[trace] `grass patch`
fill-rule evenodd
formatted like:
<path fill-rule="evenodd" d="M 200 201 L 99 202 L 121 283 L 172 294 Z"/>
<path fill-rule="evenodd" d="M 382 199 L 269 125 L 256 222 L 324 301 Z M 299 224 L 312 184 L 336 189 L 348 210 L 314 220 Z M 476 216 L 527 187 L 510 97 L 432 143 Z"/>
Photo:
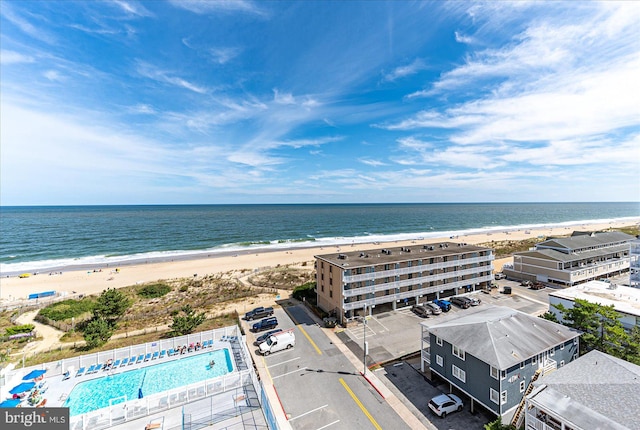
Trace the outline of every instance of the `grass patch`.
<path fill-rule="evenodd" d="M 77 318 L 82 315 L 87 314 L 92 312 L 96 303 L 94 299 L 90 298 L 84 298 L 80 300 L 70 299 L 49 305 L 38 312 L 38 317 L 43 317 L 55 321 L 61 321 L 68 320 L 72 318 Z"/>
<path fill-rule="evenodd" d="M 149 284 L 144 286 L 137 291 L 138 296 L 148 299 L 163 297 L 171 291 L 172 291 L 172 287 L 166 284 L 162 283 L 155 283 Z"/>

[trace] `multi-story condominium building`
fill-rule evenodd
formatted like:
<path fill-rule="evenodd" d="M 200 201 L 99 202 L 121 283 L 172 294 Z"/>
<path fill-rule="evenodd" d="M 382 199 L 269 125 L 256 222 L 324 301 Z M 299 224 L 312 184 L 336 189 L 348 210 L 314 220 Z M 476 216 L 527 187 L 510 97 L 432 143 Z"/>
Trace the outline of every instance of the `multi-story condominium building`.
<path fill-rule="evenodd" d="M 631 242 L 630 249 L 630 272 L 629 287 L 640 288 L 640 238 L 637 238 Z"/>
<path fill-rule="evenodd" d="M 562 325 L 506 307 L 484 306 L 475 312 L 466 311 L 464 316 L 429 327 L 429 322 L 422 322 L 421 368 L 424 373 L 427 369 L 470 397 L 472 412 L 477 403 L 508 422 L 516 411 L 532 381 L 541 375 L 553 371 L 578 357 L 580 332 Z"/>
<path fill-rule="evenodd" d="M 494 257 L 492 249 L 463 243 L 447 242 L 403 247 L 388 247 L 363 251 L 333 253 L 315 256 L 318 306 L 325 311 L 333 313 L 342 324 L 355 316 L 358 309 L 370 314 L 373 307 L 391 310 L 399 306 L 405 306 L 484 288 L 493 280 L 492 270 Z"/>
<path fill-rule="evenodd" d="M 625 329 L 630 330 L 637 326 L 640 330 L 640 289 L 623 286 L 612 283 L 601 281 L 589 281 L 589 282 L 564 289 L 550 291 L 549 296 L 549 311 L 555 315 L 559 322 L 563 322 L 562 314 L 554 305 L 561 304 L 567 309 L 573 308 L 576 299 L 580 299 L 593 303 L 597 303 L 604 306 L 613 306 L 620 316 L 620 321 Z"/>
<path fill-rule="evenodd" d="M 640 366 L 622 360 L 596 350 L 593 350 L 561 369 L 537 380 L 534 384 L 535 388 L 526 398 L 524 410 L 525 430 L 625 430 L 640 429 Z"/>
<path fill-rule="evenodd" d="M 629 270 L 630 264 L 630 244 L 634 237 L 618 231 L 609 232 L 574 232 L 570 237 L 558 238 L 552 238 L 537 244 L 533 250 L 514 254 L 512 265 L 503 267 L 503 273 L 509 278 L 524 280 L 535 281 L 563 286 L 571 286 L 592 280 L 620 274 Z"/>

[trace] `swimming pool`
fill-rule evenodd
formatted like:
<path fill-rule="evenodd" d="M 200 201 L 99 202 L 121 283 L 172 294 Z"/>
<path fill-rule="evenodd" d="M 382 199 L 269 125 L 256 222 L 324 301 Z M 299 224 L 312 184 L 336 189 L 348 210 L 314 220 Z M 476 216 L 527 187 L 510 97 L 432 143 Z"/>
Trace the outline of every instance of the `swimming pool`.
<path fill-rule="evenodd" d="M 190 357 L 184 357 L 142 368 L 106 376 L 77 384 L 70 393 L 64 405 L 70 408 L 70 416 L 83 414 L 98 409 L 110 406 L 110 399 L 115 404 L 169 390 L 204 380 L 224 375 L 232 371 L 233 367 L 228 349 L 221 349 L 200 354 Z M 216 362 L 214 366 L 209 366 L 212 360 Z"/>

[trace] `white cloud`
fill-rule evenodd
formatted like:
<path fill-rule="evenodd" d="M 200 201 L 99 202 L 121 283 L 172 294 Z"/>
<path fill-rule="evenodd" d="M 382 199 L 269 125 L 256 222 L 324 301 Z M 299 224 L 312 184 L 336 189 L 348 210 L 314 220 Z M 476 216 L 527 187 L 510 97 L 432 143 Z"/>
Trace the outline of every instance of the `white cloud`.
<path fill-rule="evenodd" d="M 387 165 L 387 163 L 385 163 L 379 160 L 376 160 L 364 158 L 359 158 L 358 161 L 363 164 L 373 167 L 378 167 Z"/>
<path fill-rule="evenodd" d="M 188 10 L 197 14 L 205 14 L 225 12 L 243 12 L 263 16 L 267 15 L 265 11 L 261 9 L 258 5 L 253 2 L 245 0 L 217 0 L 213 1 L 207 0 L 169 0 L 170 3 L 176 7 Z"/>
<path fill-rule="evenodd" d="M 278 104 L 289 105 L 297 104 L 292 94 L 290 93 L 280 93 L 278 89 L 274 87 L 273 91 L 274 95 L 274 102 Z"/>
<path fill-rule="evenodd" d="M 174 76 L 169 72 L 161 70 L 145 62 L 138 62 L 137 71 L 141 76 L 165 83 L 184 88 L 197 93 L 204 94 L 208 92 L 206 88 L 190 82 L 178 76 Z"/>
<path fill-rule="evenodd" d="M 32 63 L 36 60 L 31 56 L 19 53 L 14 51 L 8 50 L 0 50 L 0 63 L 4 65 L 24 63 Z"/>
<path fill-rule="evenodd" d="M 214 61 L 219 64 L 225 64 L 237 57 L 242 51 L 238 48 L 232 48 L 228 47 L 226 48 L 213 48 L 209 49 L 209 53 Z"/>
<path fill-rule="evenodd" d="M 426 68 L 424 64 L 421 59 L 416 59 L 410 64 L 403 66 L 398 67 L 389 73 L 385 74 L 384 79 L 385 81 L 392 82 L 398 79 L 413 75 Z"/>
<path fill-rule="evenodd" d="M 31 37 L 49 44 L 53 44 L 56 43 L 56 39 L 52 34 L 41 27 L 37 27 L 23 17 L 18 14 L 10 4 L 11 3 L 4 1 L 6 2 L 2 2 L 2 16 L 7 19 L 23 32 Z"/>
<path fill-rule="evenodd" d="M 461 32 L 456 31 L 454 32 L 455 38 L 455 40 L 460 43 L 466 44 L 470 44 L 474 43 L 474 39 L 471 37 L 463 35 Z"/>
<path fill-rule="evenodd" d="M 60 82 L 64 81 L 64 77 L 57 71 L 55 70 L 48 70 L 43 73 L 44 77 L 51 81 Z"/>

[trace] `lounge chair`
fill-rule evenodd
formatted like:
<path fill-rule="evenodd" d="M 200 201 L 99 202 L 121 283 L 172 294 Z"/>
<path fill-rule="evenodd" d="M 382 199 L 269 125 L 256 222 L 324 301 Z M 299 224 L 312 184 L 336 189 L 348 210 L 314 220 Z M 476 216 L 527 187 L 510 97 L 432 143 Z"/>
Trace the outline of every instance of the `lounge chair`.
<path fill-rule="evenodd" d="M 121 362 L 121 361 L 122 360 L 119 359 L 115 360 L 111 366 L 111 368 L 114 368 L 119 367 L 119 366 Z"/>
<path fill-rule="evenodd" d="M 212 347 L 213 345 L 213 340 L 211 339 L 210 338 L 207 342 L 207 347 Z"/>
<path fill-rule="evenodd" d="M 136 364 L 142 362 L 144 358 L 144 354 L 140 354 L 137 359 L 136 362 Z"/>
<path fill-rule="evenodd" d="M 137 357 L 133 356 L 129 359 L 129 365 L 132 365 L 136 363 L 136 358 Z"/>
<path fill-rule="evenodd" d="M 78 376 L 82 376 L 84 373 L 86 369 L 84 368 L 86 367 L 83 367 L 79 368 L 75 376 L 78 377 Z"/>
<path fill-rule="evenodd" d="M 176 354 L 176 350 L 172 348 L 170 349 L 169 350 L 168 355 L 171 356 L 175 355 Z"/>
<path fill-rule="evenodd" d="M 91 373 L 96 373 L 103 368 L 103 365 L 101 364 L 96 364 L 95 367 L 94 371 Z"/>
<path fill-rule="evenodd" d="M 87 371 L 86 374 L 91 374 L 95 370 L 96 366 L 97 365 L 91 365 Z"/>
<path fill-rule="evenodd" d="M 120 365 L 122 367 L 126 366 L 128 364 L 129 358 L 127 357 L 123 359 L 122 360 L 122 361 Z"/>
<path fill-rule="evenodd" d="M 71 370 L 67 370 L 63 375 L 62 381 L 69 379 L 70 379 L 71 375 Z"/>
<path fill-rule="evenodd" d="M 152 360 L 154 360 L 158 358 L 159 354 L 159 352 L 157 351 L 155 351 L 152 356 L 151 359 Z"/>
<path fill-rule="evenodd" d="M 161 359 L 165 357 L 166 355 L 166 350 L 162 350 L 160 353 L 159 358 Z"/>
<path fill-rule="evenodd" d="M 152 355 L 151 353 L 147 353 L 144 358 L 144 360 L 145 362 L 150 360 Z"/>

